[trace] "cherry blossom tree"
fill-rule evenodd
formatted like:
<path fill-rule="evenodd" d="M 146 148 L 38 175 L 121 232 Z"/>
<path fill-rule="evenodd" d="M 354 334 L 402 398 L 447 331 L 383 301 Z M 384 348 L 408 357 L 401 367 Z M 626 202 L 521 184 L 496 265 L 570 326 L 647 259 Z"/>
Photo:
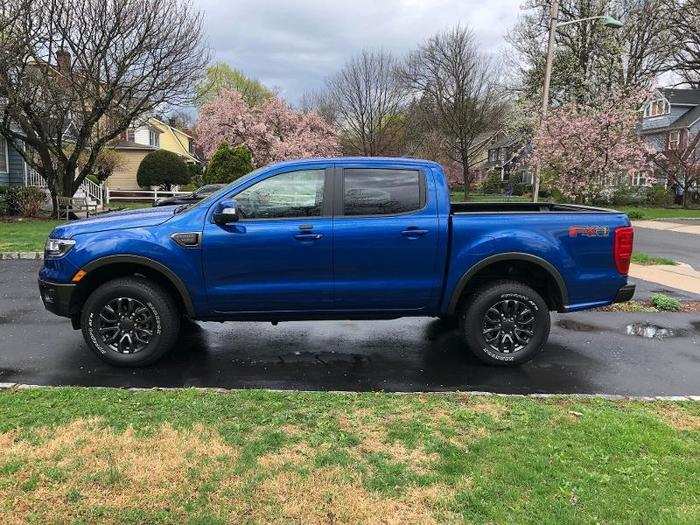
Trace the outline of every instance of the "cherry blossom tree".
<path fill-rule="evenodd" d="M 297 112 L 276 96 L 256 106 L 250 107 L 239 92 L 229 89 L 224 89 L 212 100 L 202 106 L 196 128 L 197 140 L 206 157 L 210 158 L 223 141 L 233 146 L 244 145 L 251 151 L 255 167 L 283 160 L 315 156 L 337 156 L 340 150 L 335 130 L 315 112 Z"/>
<path fill-rule="evenodd" d="M 635 131 L 639 118 L 638 109 L 644 95 L 626 96 L 620 95 L 598 99 L 589 105 L 570 103 L 552 110 L 536 130 L 533 141 L 533 152 L 529 160 L 532 164 L 538 161 L 551 178 L 552 186 L 560 190 L 564 196 L 578 203 L 593 203 L 609 200 L 616 188 L 623 184 L 632 174 L 644 172 L 648 179 L 651 169 L 648 147 Z"/>

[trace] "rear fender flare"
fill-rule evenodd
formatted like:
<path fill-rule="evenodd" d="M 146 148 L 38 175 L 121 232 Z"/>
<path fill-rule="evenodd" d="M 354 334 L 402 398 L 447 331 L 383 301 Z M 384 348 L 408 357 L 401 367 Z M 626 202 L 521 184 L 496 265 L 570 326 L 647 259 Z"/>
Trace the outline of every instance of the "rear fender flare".
<path fill-rule="evenodd" d="M 456 312 L 462 293 L 475 274 L 484 268 L 494 263 L 511 260 L 518 261 L 524 261 L 536 264 L 545 270 L 553 279 L 557 286 L 562 307 L 563 309 L 568 303 L 568 294 L 565 282 L 559 271 L 551 263 L 540 257 L 531 254 L 518 252 L 509 252 L 490 256 L 480 261 L 469 268 L 462 276 L 453 290 L 448 308 L 448 313 L 453 314 Z"/>

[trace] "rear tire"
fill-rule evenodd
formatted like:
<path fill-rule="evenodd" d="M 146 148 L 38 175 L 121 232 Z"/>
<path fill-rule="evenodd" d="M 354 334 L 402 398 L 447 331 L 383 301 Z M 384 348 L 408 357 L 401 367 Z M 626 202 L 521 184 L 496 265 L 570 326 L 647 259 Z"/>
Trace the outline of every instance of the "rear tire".
<path fill-rule="evenodd" d="M 514 366 L 528 361 L 540 352 L 547 341 L 550 329 L 550 317 L 547 305 L 539 293 L 528 286 L 516 281 L 496 281 L 479 288 L 460 311 L 460 321 L 468 347 L 477 358 L 488 364 L 503 366 Z"/>
<path fill-rule="evenodd" d="M 100 359 L 114 366 L 127 367 L 141 367 L 154 363 L 173 347 L 178 337 L 180 325 L 180 317 L 178 309 L 172 297 L 158 285 L 144 278 L 128 277 L 112 280 L 102 285 L 93 291 L 84 304 L 81 315 L 81 326 L 84 338 L 90 348 Z"/>

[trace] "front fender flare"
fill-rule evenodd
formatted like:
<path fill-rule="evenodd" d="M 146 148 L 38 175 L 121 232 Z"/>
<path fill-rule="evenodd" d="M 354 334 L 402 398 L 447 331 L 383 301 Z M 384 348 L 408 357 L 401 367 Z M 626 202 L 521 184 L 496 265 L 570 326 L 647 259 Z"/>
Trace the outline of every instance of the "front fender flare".
<path fill-rule="evenodd" d="M 181 298 L 188 316 L 195 317 L 195 310 L 187 287 L 177 274 L 161 263 L 147 257 L 127 254 L 117 254 L 96 259 L 85 265 L 82 269 L 89 273 L 98 268 L 113 264 L 124 263 L 138 264 L 149 268 L 162 274 L 175 287 Z"/>

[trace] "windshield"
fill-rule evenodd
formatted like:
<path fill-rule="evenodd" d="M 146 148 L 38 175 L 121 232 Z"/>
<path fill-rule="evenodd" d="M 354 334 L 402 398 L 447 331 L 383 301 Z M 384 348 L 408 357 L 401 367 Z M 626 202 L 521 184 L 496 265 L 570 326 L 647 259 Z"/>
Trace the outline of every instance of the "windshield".
<path fill-rule="evenodd" d="M 180 206 L 175 211 L 176 214 L 201 206 L 208 206 L 215 200 L 216 200 L 230 191 L 234 186 L 244 182 L 256 176 L 264 170 L 264 167 L 253 171 L 242 177 L 237 179 L 224 187 L 208 196 L 200 201 Z"/>

